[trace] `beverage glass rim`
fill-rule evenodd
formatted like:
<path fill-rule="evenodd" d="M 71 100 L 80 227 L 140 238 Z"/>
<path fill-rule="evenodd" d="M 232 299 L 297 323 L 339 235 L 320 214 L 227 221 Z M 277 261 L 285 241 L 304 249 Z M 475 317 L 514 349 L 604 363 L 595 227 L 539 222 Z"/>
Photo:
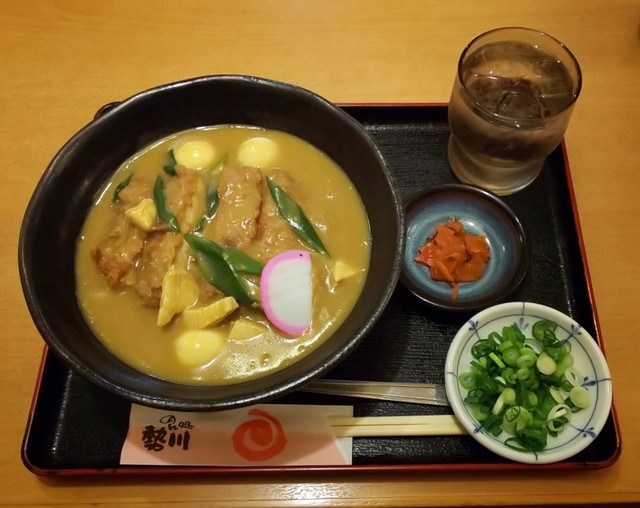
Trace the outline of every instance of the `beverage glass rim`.
<path fill-rule="evenodd" d="M 500 115 L 490 111 L 481 105 L 474 97 L 468 89 L 462 77 L 462 69 L 463 63 L 472 46 L 473 46 L 481 39 L 491 34 L 503 31 L 520 31 L 533 33 L 556 43 L 567 55 L 575 67 L 577 79 L 575 91 L 571 100 L 560 110 L 551 115 L 544 117 L 543 120 L 556 117 L 568 110 L 574 105 L 580 94 L 582 86 L 582 73 L 581 68 L 577 59 L 573 53 L 563 42 L 543 31 L 535 29 L 519 26 L 507 26 L 496 28 L 483 32 L 472 39 L 464 48 L 458 60 L 457 73 L 457 78 L 465 94 L 482 113 L 491 117 L 495 120 L 517 120 L 519 125 L 523 126 L 527 124 L 537 123 L 540 119 L 525 119 Z"/>

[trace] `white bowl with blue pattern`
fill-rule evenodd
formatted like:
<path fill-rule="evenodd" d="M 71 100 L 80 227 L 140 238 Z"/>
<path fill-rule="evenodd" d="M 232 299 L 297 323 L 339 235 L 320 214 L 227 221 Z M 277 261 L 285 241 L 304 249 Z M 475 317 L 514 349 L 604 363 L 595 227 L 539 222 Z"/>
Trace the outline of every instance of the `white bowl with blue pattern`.
<path fill-rule="evenodd" d="M 546 464 L 567 459 L 582 451 L 592 443 L 604 426 L 610 414 L 612 401 L 612 386 L 610 372 L 604 356 L 595 339 L 580 325 L 570 317 L 550 307 L 530 302 L 509 302 L 488 308 L 475 315 L 464 324 L 453 339 L 446 359 L 445 370 L 445 380 L 447 396 L 457 418 L 473 438 L 497 455 L 517 462 L 533 464 Z M 555 335 L 562 341 L 569 341 L 576 371 L 582 376 L 581 385 L 589 391 L 591 401 L 590 406 L 570 416 L 569 425 L 555 437 L 549 436 L 545 449 L 537 452 L 526 452 L 513 449 L 506 445 L 505 441 L 512 436 L 504 431 L 496 437 L 486 431 L 473 416 L 464 401 L 467 391 L 459 384 L 458 375 L 469 370 L 472 357 L 471 348 L 481 338 L 486 338 L 492 332 L 502 333 L 503 327 L 516 324 L 526 336 L 531 336 L 531 328 L 535 322 L 545 319 L 555 321 L 558 325 Z"/>

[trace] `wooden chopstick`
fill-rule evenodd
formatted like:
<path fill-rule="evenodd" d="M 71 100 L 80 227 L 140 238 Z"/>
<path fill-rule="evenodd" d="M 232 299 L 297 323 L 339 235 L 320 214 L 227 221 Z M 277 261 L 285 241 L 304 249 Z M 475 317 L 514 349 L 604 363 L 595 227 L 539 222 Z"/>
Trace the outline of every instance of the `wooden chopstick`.
<path fill-rule="evenodd" d="M 370 417 L 330 417 L 329 422 L 337 437 L 378 437 L 401 436 L 431 436 L 462 435 L 468 433 L 453 415 L 424 415 L 420 416 L 392 416 Z"/>

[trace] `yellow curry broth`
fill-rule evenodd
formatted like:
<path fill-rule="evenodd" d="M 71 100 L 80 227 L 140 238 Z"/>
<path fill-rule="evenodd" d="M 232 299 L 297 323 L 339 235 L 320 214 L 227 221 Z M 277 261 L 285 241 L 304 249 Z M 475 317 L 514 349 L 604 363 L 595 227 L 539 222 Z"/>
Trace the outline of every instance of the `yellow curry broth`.
<path fill-rule="evenodd" d="M 96 201 L 86 220 L 78 242 L 76 262 L 77 293 L 82 311 L 99 338 L 114 354 L 137 369 L 160 378 L 187 384 L 223 384 L 240 382 L 285 367 L 323 342 L 344 321 L 361 292 L 369 265 L 370 241 L 368 221 L 361 201 L 350 180 L 336 164 L 318 150 L 300 139 L 285 133 L 252 128 L 228 126 L 193 130 L 174 135 L 144 150 L 118 169 Z M 300 203 L 331 255 L 331 259 L 319 254 L 312 254 L 314 284 L 313 293 L 313 319 L 311 327 L 300 337 L 288 337 L 271 326 L 262 312 L 242 306 L 217 327 L 227 335 L 234 320 L 243 317 L 261 324 L 267 331 L 257 337 L 241 341 L 227 340 L 220 354 L 207 365 L 194 368 L 181 363 L 176 356 L 175 340 L 188 329 L 179 314 L 163 328 L 156 325 L 158 308 L 146 306 L 133 289 L 115 290 L 110 287 L 100 273 L 91 254 L 108 230 L 115 213 L 110 203 L 115 187 L 130 174 L 153 181 L 162 170 L 168 150 L 189 139 L 205 140 L 214 147 L 216 161 L 225 156 L 227 165 L 242 165 L 237 156 L 240 143 L 257 135 L 274 141 L 279 150 L 273 166 L 288 173 L 297 184 L 296 188 L 303 197 Z M 331 280 L 331 261 L 341 261 L 356 269 L 357 273 L 335 284 Z M 255 243 L 245 249 L 250 255 L 265 261 L 265 252 Z M 208 167 L 201 170 L 208 181 L 218 178 Z M 263 174 L 269 175 L 272 168 L 262 168 Z M 202 235 L 209 234 L 207 226 Z M 304 248 L 300 242 L 296 248 Z"/>

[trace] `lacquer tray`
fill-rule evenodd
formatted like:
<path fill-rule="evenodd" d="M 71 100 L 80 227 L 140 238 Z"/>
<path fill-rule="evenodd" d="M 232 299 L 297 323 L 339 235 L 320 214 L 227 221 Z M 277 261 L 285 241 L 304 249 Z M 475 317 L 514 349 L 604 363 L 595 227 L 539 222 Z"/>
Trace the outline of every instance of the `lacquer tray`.
<path fill-rule="evenodd" d="M 120 466 L 120 450 L 127 432 L 130 403 L 101 390 L 68 369 L 50 352 L 45 350 L 22 447 L 23 462 L 35 474 L 163 474 L 200 473 L 217 474 L 277 471 L 351 470 L 366 471 L 567 469 L 598 468 L 614 464 L 621 452 L 621 438 L 614 407 L 601 434 L 580 454 L 563 462 L 547 465 L 514 464 L 487 451 L 469 436 L 377 438 L 353 438 L 353 465 L 337 467 L 235 468 L 214 467 Z M 527 189 L 504 199 L 518 215 L 532 243 L 531 267 L 525 281 L 511 299 L 531 301 L 551 306 L 574 317 L 603 347 L 564 146 L 559 146 L 548 159 L 540 177 Z M 399 284 L 382 317 L 357 350 L 327 376 L 332 378 L 443 383 L 445 358 L 450 339 L 471 314 L 450 314 L 426 309 Z M 449 168 L 446 153 L 448 133 L 446 105 L 354 105 L 342 107 L 363 124 L 378 144 L 405 198 L 422 187 L 456 181 Z M 296 393 L 273 402 L 281 403 L 330 404 L 353 404 L 355 416 L 451 414 L 450 408 Z"/>

